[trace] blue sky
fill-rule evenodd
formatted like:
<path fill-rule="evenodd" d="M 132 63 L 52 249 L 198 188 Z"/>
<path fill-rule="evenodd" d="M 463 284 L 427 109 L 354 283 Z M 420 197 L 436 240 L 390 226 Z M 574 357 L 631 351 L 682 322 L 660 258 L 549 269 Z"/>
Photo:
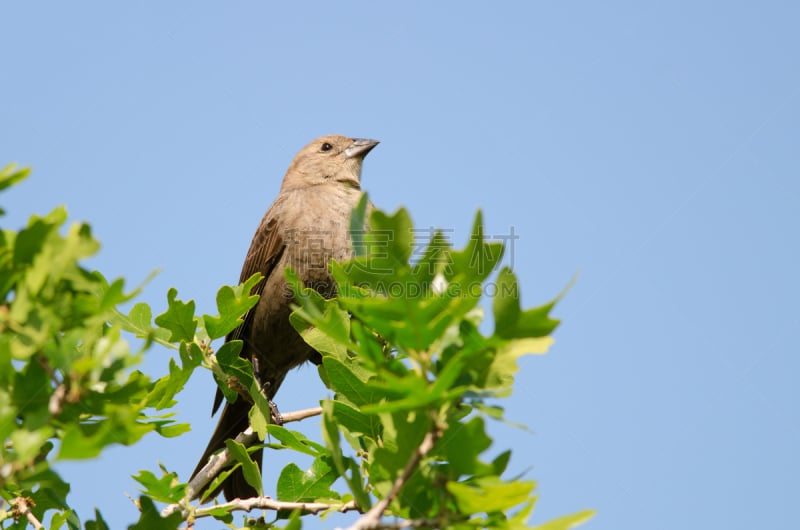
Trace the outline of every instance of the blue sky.
<path fill-rule="evenodd" d="M 4 226 L 19 227 L 28 216 L 65 203 L 73 219 L 90 221 L 104 248 L 91 265 L 136 285 L 154 269 L 161 271 L 141 298 L 162 309 L 169 286 L 210 312 L 218 285 L 236 282 L 250 238 L 295 151 L 320 134 L 338 133 L 382 140 L 365 162 L 363 182 L 373 201 L 382 208 L 408 207 L 418 227 L 443 227 L 462 245 L 477 207 L 483 209 L 489 235 L 519 234 L 512 256 L 526 306 L 539 304 L 557 294 L 577 272 L 578 282 L 555 311 L 563 321 L 550 354 L 524 360 L 514 396 L 505 403 L 508 419 L 530 425 L 530 432 L 496 425 L 496 449 L 513 448 L 512 468 L 538 481 L 540 494 L 535 522 L 588 507 L 599 511 L 587 528 L 600 529 L 745 528 L 790 527 L 800 486 L 800 410 L 798 330 L 798 229 L 800 225 L 800 60 L 799 5 L 792 2 L 438 2 L 367 3 L 363 2 L 255 3 L 5 3 L 1 6 L 0 161 L 33 166 L 33 178 L 3 196 Z M 140 447 L 111 449 L 97 462 L 64 465 L 61 470 L 74 487 L 70 499 L 86 519 L 96 504 L 116 529 L 137 518 L 125 493 L 137 493 L 130 474 L 163 462 L 183 475 L 189 474 L 213 427 L 210 376 L 201 373 L 181 395 L 180 418 L 193 424 L 193 432 L 174 441 L 150 437 Z M 312 368 L 291 374 L 277 398 L 283 410 L 305 408 L 326 394 Z M 158 374 L 166 366 L 165 351 L 150 352 L 144 368 Z M 274 484 L 281 456 L 267 456 L 267 484 Z M 319 427 L 311 421 L 302 428 L 315 437 Z"/>

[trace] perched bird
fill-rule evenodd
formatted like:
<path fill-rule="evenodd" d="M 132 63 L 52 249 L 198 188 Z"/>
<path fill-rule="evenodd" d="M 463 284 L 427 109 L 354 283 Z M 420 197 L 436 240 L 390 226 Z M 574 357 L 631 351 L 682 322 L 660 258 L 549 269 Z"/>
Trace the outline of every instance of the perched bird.
<path fill-rule="evenodd" d="M 331 259 L 342 260 L 350 257 L 349 221 L 352 210 L 361 197 L 360 182 L 363 159 L 379 141 L 333 135 L 317 138 L 298 152 L 285 174 L 279 194 L 267 211 L 256 230 L 242 268 L 240 283 L 259 271 L 264 277 L 252 292 L 261 295 L 257 305 L 245 315 L 243 323 L 227 337 L 227 341 L 240 339 L 244 342 L 241 356 L 252 363 L 256 377 L 271 401 L 288 371 L 309 360 L 319 362 L 321 357 L 296 332 L 289 322 L 293 294 L 284 280 L 284 269 L 291 266 L 306 285 L 329 297 L 335 295 L 335 286 L 327 268 Z M 212 454 L 225 447 L 225 440 L 236 436 L 247 428 L 250 404 L 238 398 L 234 403 L 226 402 L 214 433 L 193 474 L 197 475 Z M 221 488 L 227 500 L 256 496 L 257 492 L 245 480 L 241 470 L 237 470 L 226 479 Z M 224 398 L 218 388 L 212 414 L 216 412 Z M 261 466 L 262 451 L 252 454 L 254 460 Z M 217 490 L 208 499 L 219 494 Z"/>

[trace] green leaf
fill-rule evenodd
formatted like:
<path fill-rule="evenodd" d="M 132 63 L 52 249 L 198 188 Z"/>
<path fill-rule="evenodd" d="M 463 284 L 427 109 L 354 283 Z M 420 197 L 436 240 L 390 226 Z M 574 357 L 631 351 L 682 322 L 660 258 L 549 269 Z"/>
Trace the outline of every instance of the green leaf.
<path fill-rule="evenodd" d="M 191 427 L 189 424 L 185 423 L 162 424 L 157 422 L 153 422 L 156 431 L 163 437 L 168 438 L 177 437 L 190 431 Z"/>
<path fill-rule="evenodd" d="M 487 472 L 487 465 L 480 461 L 478 456 L 491 446 L 491 439 L 487 436 L 482 418 L 476 417 L 465 423 L 452 423 L 437 445 L 441 448 L 441 452 L 453 471 L 459 475 L 470 475 Z"/>
<path fill-rule="evenodd" d="M 233 402 L 237 399 L 238 395 L 237 391 L 233 389 L 229 383 L 229 378 L 235 378 L 239 385 L 246 389 L 250 389 L 255 381 L 252 364 L 239 356 L 243 345 L 242 341 L 238 340 L 225 342 L 216 354 L 216 358 L 225 376 L 215 371 L 213 373 L 215 379 L 219 387 L 229 402 Z"/>
<path fill-rule="evenodd" d="M 180 483 L 175 473 L 163 473 L 161 477 L 157 477 L 154 473 L 146 470 L 141 470 L 138 475 L 132 477 L 145 488 L 141 491 L 151 498 L 161 502 L 170 503 L 177 503 L 183 498 L 186 492 L 187 485 Z"/>
<path fill-rule="evenodd" d="M 293 293 L 296 302 L 303 311 L 299 311 L 295 307 L 295 311 L 303 315 L 308 322 L 313 323 L 322 316 L 324 308 L 325 300 L 316 290 L 306 287 L 296 272 L 291 267 L 287 267 L 284 271 L 284 276 Z"/>
<path fill-rule="evenodd" d="M 39 454 L 42 447 L 52 434 L 52 429 L 47 426 L 36 430 L 18 429 L 11 433 L 9 437 L 9 442 L 11 443 L 17 458 L 22 461 L 31 460 Z"/>
<path fill-rule="evenodd" d="M 102 421 L 77 424 L 69 424 L 65 426 L 61 444 L 59 449 L 58 458 L 63 460 L 70 459 L 84 459 L 96 457 L 106 446 L 114 444 L 129 445 L 136 442 L 145 434 L 154 430 L 155 426 L 151 424 L 136 423 L 134 412 L 124 407 L 110 407 L 108 411 L 109 417 Z"/>
<path fill-rule="evenodd" d="M 341 401 L 334 401 L 332 412 L 334 419 L 339 426 L 345 428 L 352 434 L 362 434 L 372 439 L 377 439 L 381 432 L 381 424 L 376 415 L 368 415 L 364 414 L 355 408 Z"/>
<path fill-rule="evenodd" d="M 186 303 L 176 299 L 177 291 L 175 288 L 170 288 L 167 295 L 168 303 L 168 309 L 163 313 L 155 318 L 155 323 L 159 326 L 169 330 L 171 333 L 169 340 L 173 342 L 185 341 L 190 342 L 194 337 L 197 326 L 194 319 L 195 305 L 193 299 Z"/>
<path fill-rule="evenodd" d="M 46 240 L 55 229 L 63 224 L 67 217 L 66 210 L 62 207 L 54 209 L 47 217 L 32 216 L 27 227 L 19 231 L 16 237 L 14 248 L 14 256 L 13 260 L 16 265 L 29 265 L 33 263 L 34 257 L 42 252 Z M 32 291 L 37 292 L 47 275 L 45 274 L 37 281 L 28 281 Z M 44 263 L 41 265 L 49 268 L 50 264 Z"/>
<path fill-rule="evenodd" d="M 15 185 L 28 177 L 30 173 L 30 168 L 25 168 L 17 169 L 15 164 L 9 164 L 0 170 L 0 191 Z"/>
<path fill-rule="evenodd" d="M 358 257 L 366 255 L 367 250 L 364 239 L 366 231 L 366 217 L 368 201 L 367 193 L 363 193 L 351 214 L 350 221 L 350 234 L 354 256 Z"/>
<path fill-rule="evenodd" d="M 139 303 L 135 304 L 128 315 L 129 319 L 128 321 L 132 326 L 129 330 L 141 335 L 142 336 L 146 336 L 152 331 L 152 311 L 149 305 L 140 301 Z"/>
<path fill-rule="evenodd" d="M 354 368 L 354 363 L 348 363 L 346 364 L 335 358 L 327 356 L 323 358 L 323 366 L 326 372 L 326 377 L 334 391 L 347 398 L 349 401 L 358 406 L 374 402 L 374 391 L 368 386 L 366 381 L 360 378 L 358 372 Z"/>
<path fill-rule="evenodd" d="M 52 391 L 48 375 L 43 366 L 39 363 L 30 362 L 23 367 L 15 376 L 12 389 L 13 404 L 26 416 L 31 416 L 31 421 L 37 411 L 43 414 L 46 410 Z M 34 429 L 39 428 L 38 421 L 29 427 Z"/>
<path fill-rule="evenodd" d="M 254 379 L 249 388 L 249 394 L 253 401 L 254 406 L 249 410 L 249 418 L 250 424 L 261 440 L 266 439 L 266 430 L 271 421 L 272 415 L 272 408 L 268 399 L 258 384 L 258 382 Z"/>
<path fill-rule="evenodd" d="M 153 327 L 152 322 L 152 311 L 149 305 L 140 301 L 134 305 L 128 315 L 116 312 L 116 316 L 115 321 L 119 323 L 125 331 L 132 333 L 137 337 L 149 340 L 154 340 L 167 347 L 172 348 L 176 347 L 168 341 L 171 335 L 170 331 L 166 329 Z"/>
<path fill-rule="evenodd" d="M 518 358 L 523 355 L 530 354 L 544 354 L 555 341 L 550 337 L 537 337 L 535 338 L 529 338 L 513 339 L 500 343 L 497 349 L 497 356 L 502 357 Z"/>
<path fill-rule="evenodd" d="M 284 467 L 278 480 L 277 487 L 278 499 L 284 501 L 295 502 L 312 501 L 319 498 L 333 499 L 338 498 L 338 494 L 329 488 L 339 476 L 333 468 L 330 457 L 315 458 L 309 470 L 303 471 L 293 463 Z"/>
<path fill-rule="evenodd" d="M 95 508 L 95 514 L 96 520 L 90 520 L 86 522 L 85 529 L 88 530 L 110 530 L 108 525 L 103 518 L 99 509 Z M 79 523 L 76 516 L 76 524 L 71 524 L 69 529 L 75 528 L 75 529 L 79 528 Z"/>
<path fill-rule="evenodd" d="M 408 261 L 414 247 L 412 225 L 408 212 L 404 209 L 399 209 L 393 216 L 377 210 L 370 215 L 368 232 L 363 232 L 359 240 L 359 248 L 355 257 L 342 263 L 340 276 L 345 276 L 349 283 L 367 285 L 373 290 L 386 293 L 387 285 L 384 281 L 398 276 L 403 271 L 410 272 Z M 343 282 L 334 273 L 334 277 L 341 286 Z"/>
<path fill-rule="evenodd" d="M 329 400 L 323 400 L 321 404 L 323 409 L 322 421 L 323 429 L 323 437 L 326 447 L 330 450 L 331 460 L 339 476 L 344 478 L 356 502 L 362 510 L 368 510 L 372 504 L 371 498 L 365 489 L 358 464 L 352 459 L 343 455 L 340 436 L 333 414 L 333 402 Z"/>
<path fill-rule="evenodd" d="M 440 280 L 445 278 L 442 274 L 446 271 L 452 269 L 452 259 L 451 257 L 452 247 L 444 234 L 442 230 L 436 230 L 422 253 L 422 255 L 412 268 L 412 276 L 419 284 L 430 286 L 432 291 L 441 293 L 442 292 L 439 288 L 443 286 Z M 438 275 L 442 275 L 435 289 L 433 285 L 435 279 Z"/>
<path fill-rule="evenodd" d="M 258 303 L 259 296 L 250 294 L 252 290 L 263 278 L 262 273 L 256 273 L 240 285 L 235 287 L 225 286 L 219 289 L 216 300 L 219 316 L 202 315 L 208 335 L 212 339 L 224 337 L 239 326 L 243 322 L 242 317 Z"/>
<path fill-rule="evenodd" d="M 482 214 L 479 210 L 476 214 L 469 242 L 462 251 L 451 251 L 449 257 L 451 265 L 443 271 L 446 279 L 450 284 L 454 284 L 461 293 L 468 293 L 470 297 L 479 298 L 483 293 L 480 285 L 493 271 L 503 256 L 503 243 L 495 242 L 486 243 L 485 239 L 482 218 Z"/>
<path fill-rule="evenodd" d="M 308 439 L 300 432 L 290 430 L 282 426 L 271 424 L 267 427 L 268 434 L 275 438 L 286 447 L 302 453 L 316 457 L 322 455 L 328 455 L 329 453 L 325 447 Z"/>
<path fill-rule="evenodd" d="M 43 451 L 37 466 L 38 470 L 34 470 L 28 475 L 23 478 L 14 486 L 25 492 L 21 495 L 31 499 L 32 512 L 42 521 L 45 512 L 52 510 L 63 511 L 66 521 L 71 521 L 76 519 L 74 515 L 69 515 L 70 510 L 67 501 L 70 486 L 62 480 L 60 476 L 51 469 L 45 467 L 44 456 L 48 451 Z M 34 492 L 30 491 L 33 487 L 38 489 Z M 20 494 L 15 492 L 14 496 Z"/>
<path fill-rule="evenodd" d="M 117 305 L 124 303 L 132 299 L 133 294 L 125 294 L 124 289 L 124 279 L 118 278 L 109 284 L 102 275 L 96 273 L 99 281 L 102 285 L 102 298 L 99 305 L 95 310 L 99 312 L 104 311 L 110 311 L 115 309 Z"/>
<path fill-rule="evenodd" d="M 493 473 L 498 476 L 502 475 L 507 468 L 511 455 L 511 450 L 506 450 L 498 455 L 491 463 L 493 469 Z"/>
<path fill-rule="evenodd" d="M 381 441 L 382 446 L 372 451 L 369 469 L 369 475 L 372 482 L 379 478 L 390 486 L 405 467 L 425 436 L 431 430 L 431 419 L 428 415 L 420 413 L 410 413 L 406 411 L 384 413 L 380 415 L 383 429 Z"/>
<path fill-rule="evenodd" d="M 67 510 L 63 512 L 53 514 L 51 522 L 50 530 L 56 530 L 61 528 L 66 523 L 69 530 L 80 530 L 80 521 L 76 514 L 73 510 Z M 86 530 L 109 530 L 107 523 L 103 520 L 99 510 L 95 508 L 95 515 L 97 521 L 88 520 L 85 527 Z"/>
<path fill-rule="evenodd" d="M 306 343 L 313 347 L 313 349 L 323 355 L 330 354 L 339 357 L 347 353 L 347 345 L 333 337 L 326 331 L 318 327 L 308 325 L 297 313 L 292 313 L 290 317 L 290 322 L 293 326 L 300 334 Z M 350 320 L 347 320 L 348 325 Z"/>
<path fill-rule="evenodd" d="M 241 467 L 239 463 L 222 470 L 209 484 L 203 493 L 204 496 L 200 499 L 202 504 L 214 499 L 208 496 L 218 489 L 223 483 L 233 472 Z M 229 518 L 222 515 L 213 514 L 215 518 L 223 517 L 227 520 Z M 225 514 L 230 513 L 226 511 Z"/>
<path fill-rule="evenodd" d="M 497 291 L 493 304 L 495 323 L 495 335 L 506 339 L 543 337 L 550 334 L 560 322 L 549 317 L 549 313 L 555 304 L 554 301 L 539 307 L 522 311 L 520 307 L 518 283 L 515 274 L 507 266 L 499 273 L 496 281 Z"/>
<path fill-rule="evenodd" d="M 484 370 L 483 389 L 509 389 L 513 383 L 513 378 L 519 369 L 517 360 L 521 356 L 527 354 L 544 354 L 554 341 L 551 337 L 532 338 L 504 340 L 496 340 L 496 350 L 489 366 Z"/>
<path fill-rule="evenodd" d="M 291 271 L 287 276 L 296 292 L 296 296 L 302 305 L 294 310 L 290 317 L 290 321 L 293 326 L 308 344 L 321 354 L 332 354 L 338 357 L 342 356 L 350 348 L 355 348 L 350 339 L 350 315 L 334 300 L 323 300 L 314 292 L 301 286 L 296 276 Z"/>
<path fill-rule="evenodd" d="M 541 525 L 538 525 L 532 528 L 532 530 L 568 530 L 584 523 L 594 516 L 595 512 L 592 510 L 584 510 L 570 515 L 557 518 Z"/>
<path fill-rule="evenodd" d="M 406 267 L 414 248 L 413 233 L 413 224 L 407 210 L 401 207 L 391 216 L 379 210 L 372 211 L 369 221 L 370 231 L 365 235 L 367 239 L 367 258 L 372 266 L 369 272 L 382 276 L 385 271 L 393 271 L 400 267 Z"/>
<path fill-rule="evenodd" d="M 253 430 L 258 436 L 262 440 L 266 439 L 266 433 L 271 421 L 271 412 L 269 409 L 269 402 L 265 400 L 266 402 L 266 408 L 258 406 L 252 406 L 248 412 L 248 417 L 249 423 Z M 261 395 L 260 391 L 257 395 Z"/>
<path fill-rule="evenodd" d="M 454 497 L 460 511 L 464 514 L 470 514 L 506 511 L 528 500 L 535 486 L 535 482 L 527 481 L 504 482 L 499 477 L 486 477 L 464 482 L 448 482 L 445 487 Z"/>
<path fill-rule="evenodd" d="M 228 438 L 225 442 L 227 448 L 231 454 L 241 466 L 245 480 L 251 486 L 257 490 L 259 496 L 263 495 L 263 486 L 260 469 L 256 463 L 251 459 L 246 447 L 242 444 Z"/>
<path fill-rule="evenodd" d="M 176 394 L 182 390 L 194 370 L 202 363 L 203 355 L 198 345 L 194 343 L 181 343 L 179 350 L 181 361 L 181 367 L 173 359 L 169 360 L 169 375 L 163 377 L 155 382 L 147 398 L 147 405 L 159 410 L 174 406 L 176 402 L 174 398 Z"/>
<path fill-rule="evenodd" d="M 140 496 L 139 500 L 140 512 L 139 520 L 135 524 L 128 526 L 128 530 L 176 530 L 182 525 L 182 518 L 181 514 L 178 510 L 165 518 L 162 518 L 152 499 L 146 496 Z"/>

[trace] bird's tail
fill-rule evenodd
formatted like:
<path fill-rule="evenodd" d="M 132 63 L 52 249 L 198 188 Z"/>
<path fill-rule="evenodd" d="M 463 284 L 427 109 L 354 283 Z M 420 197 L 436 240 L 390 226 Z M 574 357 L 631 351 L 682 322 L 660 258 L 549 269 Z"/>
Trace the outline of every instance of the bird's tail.
<path fill-rule="evenodd" d="M 218 424 L 201 458 L 192 474 L 193 479 L 204 466 L 212 455 L 225 447 L 225 440 L 233 438 L 249 427 L 248 415 L 251 405 L 241 399 L 233 403 L 226 403 L 221 414 Z M 219 495 L 220 491 L 224 492 L 225 498 L 230 501 L 236 498 L 250 498 L 258 495 L 257 490 L 247 483 L 240 467 L 228 476 L 225 481 L 210 494 L 206 494 L 207 488 L 198 492 L 194 498 L 214 499 Z M 262 466 L 262 449 L 251 454 L 252 459 L 256 462 L 260 471 Z"/>

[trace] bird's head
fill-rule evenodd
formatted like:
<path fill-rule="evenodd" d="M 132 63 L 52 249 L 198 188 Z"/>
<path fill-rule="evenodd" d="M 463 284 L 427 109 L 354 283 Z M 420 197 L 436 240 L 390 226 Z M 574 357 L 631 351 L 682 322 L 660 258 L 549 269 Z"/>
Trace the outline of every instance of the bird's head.
<path fill-rule="evenodd" d="M 379 142 L 375 140 L 350 138 L 338 135 L 330 135 L 315 139 L 296 154 L 283 180 L 282 190 L 332 183 L 338 183 L 343 186 L 359 189 L 362 164 L 365 157 Z"/>

